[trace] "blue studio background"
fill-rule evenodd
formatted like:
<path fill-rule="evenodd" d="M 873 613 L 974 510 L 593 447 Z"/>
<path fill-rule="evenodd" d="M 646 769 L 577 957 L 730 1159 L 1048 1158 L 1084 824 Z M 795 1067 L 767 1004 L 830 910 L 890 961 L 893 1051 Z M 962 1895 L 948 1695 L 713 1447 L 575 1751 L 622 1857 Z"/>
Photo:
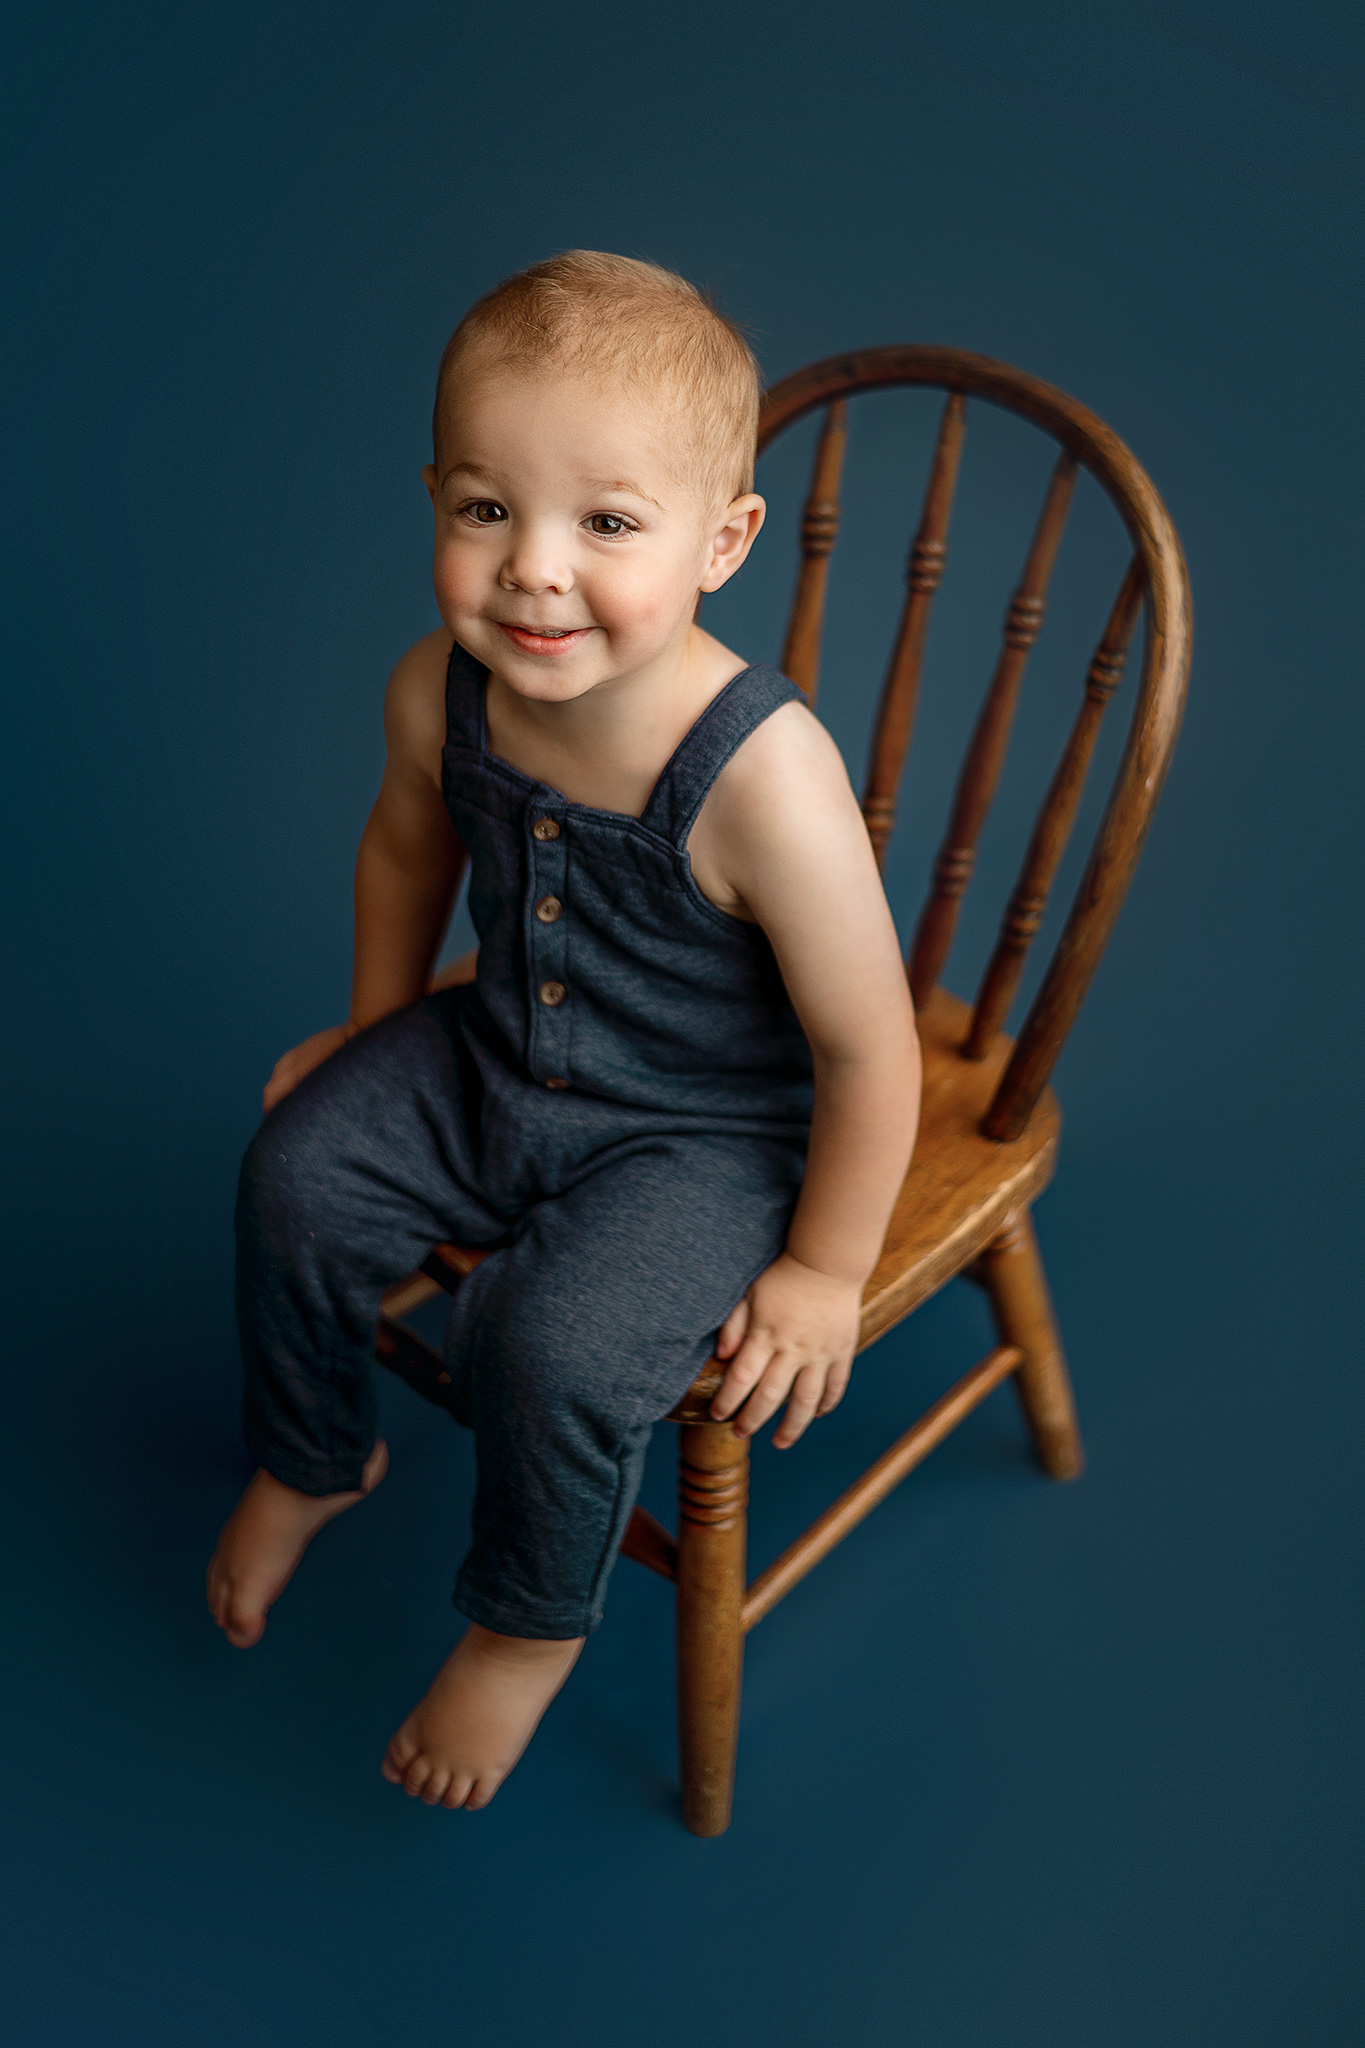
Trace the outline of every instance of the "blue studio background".
<path fill-rule="evenodd" d="M 232 9 L 53 6 L 11 22 L 3 114 L 7 225 L 5 542 L 7 1205 L 4 1962 L 0 2012 L 21 2048 L 692 2043 L 1044 2048 L 1360 2042 L 1358 1637 L 1360 1375 L 1351 1354 L 1358 975 L 1359 39 L 1353 8 L 1185 5 L 755 3 L 742 10 L 244 4 Z M 473 1481 L 468 1443 L 397 1386 L 384 1396 L 394 1471 L 375 1500 L 325 1534 L 252 1655 L 227 1649 L 202 1610 L 203 1561 L 243 1477 L 229 1292 L 233 1178 L 273 1058 L 345 1009 L 351 857 L 380 767 L 379 693 L 396 654 L 433 623 L 422 465 L 437 352 L 467 301 L 508 271 L 571 244 L 651 255 L 710 285 L 751 330 L 770 378 L 846 346 L 935 339 L 1003 356 L 1074 391 L 1123 434 L 1165 494 L 1190 554 L 1198 628 L 1190 716 L 1143 868 L 1058 1077 L 1069 1133 L 1038 1222 L 1072 1358 L 1091 1463 L 1070 1489 L 1036 1475 L 1008 1391 L 997 1395 L 750 1640 L 736 1825 L 717 1843 L 689 1839 L 675 1814 L 669 1590 L 622 1565 L 608 1618 L 516 1776 L 482 1816 L 430 1814 L 380 1781 L 381 1747 L 454 1637 L 447 1601 Z M 907 923 L 1045 474 L 1038 437 L 977 407 L 890 886 Z M 858 775 L 932 418 L 908 396 L 856 411 L 823 703 Z M 752 1554 L 761 1565 L 987 1343 L 982 1303 L 956 1286 L 865 1359 L 844 1408 L 785 1458 L 758 1452 Z M 1080 494 L 1021 730 L 950 982 L 969 989 L 1124 550 L 1095 491 Z M 754 658 L 777 654 L 809 434 L 767 464 L 773 526 L 709 622 Z M 671 1432 L 661 1432 L 647 1498 L 668 1514 Z"/>

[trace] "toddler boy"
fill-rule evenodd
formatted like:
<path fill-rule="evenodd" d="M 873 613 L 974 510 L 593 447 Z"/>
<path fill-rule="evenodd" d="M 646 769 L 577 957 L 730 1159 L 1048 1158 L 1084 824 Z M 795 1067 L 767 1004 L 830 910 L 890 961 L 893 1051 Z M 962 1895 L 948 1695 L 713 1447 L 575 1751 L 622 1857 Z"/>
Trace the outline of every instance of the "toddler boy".
<path fill-rule="evenodd" d="M 445 1239 L 492 1249 L 452 1302 L 446 1361 L 478 1446 L 473 1538 L 454 1596 L 471 1626 L 386 1751 L 384 1775 L 433 1806 L 480 1808 L 512 1767 L 593 1628 L 637 1488 L 649 1433 L 714 1354 L 728 1366 L 712 1412 L 747 1436 L 786 1404 L 774 1441 L 786 1447 L 843 1395 L 856 1342 L 860 1299 L 908 1163 L 918 1110 L 918 1051 L 898 943 L 858 808 L 837 751 L 790 681 L 733 655 L 694 623 L 698 600 L 741 567 L 765 517 L 752 483 L 758 403 L 757 367 L 743 338 L 683 280 L 650 264 L 580 250 L 512 277 L 467 313 L 442 357 L 434 417 L 435 591 L 443 625 L 402 657 L 385 696 L 386 771 L 357 859 L 354 987 L 349 1022 L 310 1037 L 277 1064 L 241 1178 L 238 1292 L 249 1442 L 260 1467 L 223 1531 L 209 1571 L 209 1604 L 234 1645 L 252 1645 L 313 1535 L 383 1478 L 371 1362 L 380 1295 Z M 428 982 L 467 862 L 478 967 Z"/>

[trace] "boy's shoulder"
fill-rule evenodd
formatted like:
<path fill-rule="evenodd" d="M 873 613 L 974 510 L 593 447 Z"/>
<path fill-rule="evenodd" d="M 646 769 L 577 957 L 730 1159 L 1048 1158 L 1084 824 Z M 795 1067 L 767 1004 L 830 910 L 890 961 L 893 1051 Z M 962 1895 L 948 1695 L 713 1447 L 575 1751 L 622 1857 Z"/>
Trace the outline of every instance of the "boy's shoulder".
<path fill-rule="evenodd" d="M 446 673 L 453 644 L 453 634 L 443 625 L 417 641 L 399 659 L 391 673 L 388 687 L 401 693 L 428 690 L 437 682 L 444 691 Z"/>
<path fill-rule="evenodd" d="M 693 871 L 700 888 L 720 906 L 763 925 L 776 946 L 780 933 L 788 947 L 809 942 L 814 905 L 828 906 L 839 894 L 852 907 L 881 892 L 861 812 L 837 745 L 802 697 L 781 704 L 750 732 L 718 775 L 688 840 Z"/>
<path fill-rule="evenodd" d="M 720 771 L 702 809 L 690 843 L 694 858 L 714 865 L 717 876 L 748 874 L 750 860 L 803 863 L 834 837 L 865 832 L 841 754 L 828 732 L 802 698 L 781 704 L 749 733 Z"/>
<path fill-rule="evenodd" d="M 390 675 L 385 695 L 384 718 L 386 742 L 391 756 L 395 751 L 420 762 L 439 777 L 439 764 L 446 731 L 445 686 L 453 635 L 443 626 L 419 640 L 402 655 Z"/>
<path fill-rule="evenodd" d="M 848 781 L 841 754 L 802 694 L 788 700 L 759 720 L 722 769 L 716 787 L 726 784 L 742 807 L 775 781 L 779 796 L 787 783 L 799 788 L 812 782 Z M 730 683 L 755 673 L 770 678 L 779 673 L 766 663 L 750 663 L 697 626 L 693 635 L 704 656 L 718 697 Z"/>
<path fill-rule="evenodd" d="M 818 791 L 848 787 L 848 777 L 841 754 L 824 726 L 803 697 L 785 702 L 761 721 L 739 746 L 718 777 L 716 788 L 743 813 L 757 805 L 785 810 Z"/>

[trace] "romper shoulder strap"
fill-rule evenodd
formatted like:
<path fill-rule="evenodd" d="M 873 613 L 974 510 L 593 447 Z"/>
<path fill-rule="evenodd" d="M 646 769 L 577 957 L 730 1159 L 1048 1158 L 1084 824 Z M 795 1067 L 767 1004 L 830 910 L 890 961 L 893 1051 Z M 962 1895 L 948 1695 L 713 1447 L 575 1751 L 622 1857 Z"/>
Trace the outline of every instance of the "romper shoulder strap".
<path fill-rule="evenodd" d="M 774 667 L 756 663 L 739 672 L 710 703 L 680 743 L 662 773 L 640 822 L 681 849 L 717 776 L 745 739 L 776 710 L 791 700 L 805 701 L 802 691 Z"/>
<path fill-rule="evenodd" d="M 484 686 L 488 671 L 456 641 L 452 646 L 448 662 L 446 684 L 446 744 L 482 752 L 484 745 Z"/>

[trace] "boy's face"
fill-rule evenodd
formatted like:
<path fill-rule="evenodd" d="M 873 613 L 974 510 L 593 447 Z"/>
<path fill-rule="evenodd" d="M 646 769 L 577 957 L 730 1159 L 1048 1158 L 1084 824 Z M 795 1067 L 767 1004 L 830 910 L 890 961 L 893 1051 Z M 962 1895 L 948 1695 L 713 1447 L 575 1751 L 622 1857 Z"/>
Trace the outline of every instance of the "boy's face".
<path fill-rule="evenodd" d="M 522 372 L 491 369 L 471 380 L 442 422 L 442 475 L 424 471 L 435 512 L 434 586 L 442 618 L 463 646 L 522 697 L 565 702 L 607 682 L 638 674 L 684 646 L 699 590 L 717 590 L 742 563 L 763 519 L 763 501 L 752 494 L 720 507 L 704 503 L 697 485 L 680 478 L 668 457 L 664 408 L 619 384 L 548 369 Z"/>

